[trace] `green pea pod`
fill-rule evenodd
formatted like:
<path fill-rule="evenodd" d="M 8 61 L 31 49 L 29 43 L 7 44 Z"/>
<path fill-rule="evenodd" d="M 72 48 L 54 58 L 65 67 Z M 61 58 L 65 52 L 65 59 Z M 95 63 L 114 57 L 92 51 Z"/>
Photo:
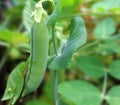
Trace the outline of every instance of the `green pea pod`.
<path fill-rule="evenodd" d="M 48 29 L 45 22 L 43 18 L 42 18 L 40 22 L 35 22 L 35 20 L 32 26 L 31 39 L 31 59 L 29 68 L 25 82 L 25 88 L 24 88 L 22 96 L 24 96 L 34 91 L 38 88 L 42 81 L 44 76 L 47 64 L 48 54 L 48 44 L 49 40 L 48 38 L 49 36 Z"/>

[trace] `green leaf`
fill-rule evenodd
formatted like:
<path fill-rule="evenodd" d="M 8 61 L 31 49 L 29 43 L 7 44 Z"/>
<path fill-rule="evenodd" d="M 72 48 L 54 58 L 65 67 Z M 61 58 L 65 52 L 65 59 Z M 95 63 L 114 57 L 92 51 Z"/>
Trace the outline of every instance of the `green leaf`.
<path fill-rule="evenodd" d="M 56 20 L 62 17 L 66 17 L 72 15 L 76 13 L 76 10 L 80 4 L 83 0 L 64 0 L 66 1 L 62 0 L 57 0 L 57 4 L 54 11 L 51 16 L 50 19 L 49 23 L 47 24 L 49 25 L 54 24 Z"/>
<path fill-rule="evenodd" d="M 42 101 L 37 100 L 34 100 L 27 102 L 26 105 L 51 105 L 47 103 Z"/>
<path fill-rule="evenodd" d="M 65 45 L 65 46 L 62 51 L 61 55 L 58 56 L 53 59 L 50 64 L 49 67 L 51 70 L 63 70 L 67 67 L 68 63 L 72 57 L 72 54 L 81 46 L 86 42 L 86 39 L 87 35 L 84 21 L 79 17 L 74 18 L 71 22 L 70 35 L 68 40 L 66 44 Z"/>
<path fill-rule="evenodd" d="M 80 4 L 83 0 L 68 0 L 62 1 L 64 0 L 58 0 L 56 8 L 57 8 L 57 12 L 59 16 L 63 15 L 62 16 L 68 15 L 74 12 L 75 12 L 76 9 Z"/>
<path fill-rule="evenodd" d="M 24 69 L 25 63 L 23 62 L 19 64 L 11 73 L 8 78 L 7 84 L 4 95 L 3 96 L 1 100 L 4 101 L 10 99 L 12 100 L 10 101 L 12 105 L 15 104 L 16 101 L 20 95 L 20 94 L 22 90 L 24 80 L 22 72 L 24 71 L 20 69 Z"/>
<path fill-rule="evenodd" d="M 109 67 L 109 72 L 111 76 L 119 80 L 120 80 L 120 60 L 116 60 L 112 62 Z"/>
<path fill-rule="evenodd" d="M 113 19 L 109 18 L 108 18 L 104 20 L 99 23 L 94 30 L 94 33 L 96 37 L 97 38 L 101 40 L 109 39 L 112 34 L 116 31 L 115 23 L 114 23 Z"/>
<path fill-rule="evenodd" d="M 113 87 L 107 94 L 107 98 L 106 96 L 107 101 L 109 104 L 110 105 L 119 105 L 120 103 L 120 85 Z"/>
<path fill-rule="evenodd" d="M 0 40 L 3 41 L 4 41 L 14 46 L 16 46 L 20 44 L 25 44 L 29 42 L 29 41 L 28 37 L 24 35 L 19 32 L 15 31 L 10 31 L 6 29 L 4 29 L 4 30 L 0 32 Z"/>
<path fill-rule="evenodd" d="M 13 5 L 15 6 L 24 5 L 25 1 L 26 0 L 11 0 Z"/>
<path fill-rule="evenodd" d="M 97 50 L 100 50 L 100 53 L 106 54 L 106 55 L 120 52 L 120 47 L 119 43 L 115 40 L 116 41 L 110 41 L 112 40 L 109 41 L 105 41 L 105 42 L 101 44 L 101 48 Z M 119 39 L 118 38 L 118 40 L 119 40 Z"/>
<path fill-rule="evenodd" d="M 106 13 L 106 12 L 111 12 L 111 11 L 120 13 L 120 10 L 118 11 L 118 9 L 120 9 L 119 3 L 120 3 L 120 0 L 103 0 L 103 1 L 97 2 L 92 7 L 93 12 L 102 12 L 103 13 L 103 12 Z M 116 10 L 117 9 L 117 10 Z M 114 10 L 114 11 L 113 11 Z"/>
<path fill-rule="evenodd" d="M 95 78 L 99 78 L 103 76 L 104 74 L 104 66 L 102 62 L 98 59 L 96 57 L 90 56 L 79 56 L 81 57 L 76 58 L 76 63 L 79 69 L 85 73 L 86 74 L 90 76 Z"/>
<path fill-rule="evenodd" d="M 23 11 L 23 22 L 28 31 L 31 32 L 31 26 L 33 22 L 32 16 L 32 12 L 35 8 L 35 2 L 32 0 L 27 0 L 26 3 L 26 4 Z"/>
<path fill-rule="evenodd" d="M 94 86 L 91 84 L 83 81 L 79 81 L 75 80 L 76 81 L 64 82 L 59 85 L 59 94 L 60 94 L 68 99 L 74 103 L 76 104 L 74 105 L 100 105 L 100 104 L 102 100 L 100 91 Z"/>

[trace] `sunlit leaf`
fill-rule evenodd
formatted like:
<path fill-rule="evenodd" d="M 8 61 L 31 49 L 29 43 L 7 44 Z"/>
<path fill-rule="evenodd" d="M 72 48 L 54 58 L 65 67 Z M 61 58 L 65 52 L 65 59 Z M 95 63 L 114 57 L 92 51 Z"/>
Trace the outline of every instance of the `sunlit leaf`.
<path fill-rule="evenodd" d="M 120 0 L 102 0 L 104 1 L 96 2 L 92 7 L 93 12 L 99 12 L 104 13 L 111 12 L 115 12 L 120 13 L 120 7 L 119 3 L 120 5 Z"/>
<path fill-rule="evenodd" d="M 23 22 L 25 26 L 30 33 L 31 30 L 31 26 L 33 22 L 32 16 L 32 12 L 35 8 L 35 2 L 32 0 L 27 0 L 26 3 L 26 4 L 23 11 Z"/>
<path fill-rule="evenodd" d="M 20 69 L 24 69 L 25 63 L 23 62 L 21 63 L 13 70 L 8 78 L 7 84 L 4 95 L 3 94 L 2 101 L 4 101 L 10 99 L 12 100 L 10 101 L 12 105 L 15 104 L 16 101 L 20 95 L 20 94 L 22 90 L 24 80 L 22 72 L 23 70 Z"/>
<path fill-rule="evenodd" d="M 74 103 L 76 104 L 74 105 L 100 105 L 101 101 L 102 100 L 100 91 L 96 87 L 89 83 L 83 81 L 79 81 L 75 80 L 74 81 L 66 82 L 61 83 L 59 86 L 59 94 L 63 96 L 68 99 Z"/>
<path fill-rule="evenodd" d="M 47 103 L 42 101 L 37 100 L 34 100 L 27 102 L 26 105 L 51 105 Z"/>
<path fill-rule="evenodd" d="M 24 35 L 19 32 L 15 31 L 10 31 L 6 29 L 4 29 L 4 30 L 0 32 L 0 40 L 3 41 L 4 41 L 14 46 L 21 44 L 24 44 L 29 42 L 29 38 L 28 37 Z"/>
<path fill-rule="evenodd" d="M 107 96 L 107 101 L 109 104 L 110 105 L 119 105 L 120 103 L 120 85 L 116 86 L 111 89 L 110 90 L 107 94 L 107 95 L 106 98 Z"/>
<path fill-rule="evenodd" d="M 96 37 L 97 38 L 101 40 L 109 39 L 112 34 L 116 31 L 115 26 L 115 24 L 113 20 L 114 19 L 108 18 L 104 20 L 99 23 L 96 27 L 94 31 L 94 33 Z"/>
<path fill-rule="evenodd" d="M 62 17 L 62 18 L 65 17 L 72 15 L 76 13 L 76 10 L 80 4 L 83 0 L 57 0 L 57 4 L 54 11 L 53 12 L 51 16 L 50 20 L 48 24 L 50 25 L 55 23 L 56 20 Z"/>

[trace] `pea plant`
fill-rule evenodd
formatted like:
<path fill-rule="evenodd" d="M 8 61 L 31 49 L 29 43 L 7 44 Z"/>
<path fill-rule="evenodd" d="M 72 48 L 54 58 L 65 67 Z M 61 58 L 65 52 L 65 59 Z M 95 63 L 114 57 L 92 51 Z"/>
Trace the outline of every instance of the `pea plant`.
<path fill-rule="evenodd" d="M 108 85 L 108 79 L 113 78 L 120 81 L 120 60 L 117 59 L 109 63 L 103 62 L 102 56 L 120 52 L 119 43 L 120 37 L 119 33 L 115 34 L 116 30 L 115 27 L 115 23 L 113 19 L 108 17 L 100 22 L 96 27 L 93 32 L 97 40 L 90 42 L 86 44 L 87 38 L 87 32 L 84 20 L 82 17 L 83 14 L 78 12 L 79 5 L 84 1 L 82 0 L 41 0 L 39 1 L 27 0 L 23 13 L 23 22 L 29 34 L 30 32 L 30 45 L 29 49 L 30 55 L 27 60 L 20 63 L 16 67 L 9 76 L 7 81 L 7 85 L 3 96 L 1 101 L 9 100 L 9 105 L 15 105 L 16 101 L 22 97 L 23 98 L 31 93 L 35 92 L 41 84 L 45 76 L 46 69 L 48 69 L 52 75 L 51 77 L 53 82 L 53 93 L 54 103 L 48 104 L 41 103 L 41 105 L 102 105 L 119 105 L 120 101 L 120 85 L 115 86 L 113 87 Z M 75 71 L 80 72 L 81 81 L 80 79 L 68 81 L 62 80 L 62 82 L 58 81 L 65 73 L 68 68 L 75 68 L 74 73 Z M 107 0 L 93 6 L 93 13 L 96 14 L 97 9 L 100 14 L 101 10 L 100 7 L 110 0 Z M 102 8 L 102 12 L 110 11 L 116 10 L 114 9 L 118 7 L 116 5 L 108 8 Z"/>

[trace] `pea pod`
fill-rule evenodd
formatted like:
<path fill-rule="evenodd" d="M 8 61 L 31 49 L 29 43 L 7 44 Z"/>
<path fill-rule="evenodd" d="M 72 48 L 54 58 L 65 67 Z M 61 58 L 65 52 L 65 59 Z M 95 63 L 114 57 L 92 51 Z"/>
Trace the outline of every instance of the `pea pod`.
<path fill-rule="evenodd" d="M 45 22 L 43 18 L 42 18 L 40 22 L 36 22 L 35 20 L 32 26 L 31 39 L 31 59 L 29 68 L 25 82 L 25 87 L 23 91 L 23 96 L 28 94 L 34 91 L 38 88 L 42 81 L 44 76 L 47 64 L 48 52 L 48 43 L 49 41 L 48 36 L 49 38 L 48 33 L 49 35 L 48 30 L 48 29 Z"/>

